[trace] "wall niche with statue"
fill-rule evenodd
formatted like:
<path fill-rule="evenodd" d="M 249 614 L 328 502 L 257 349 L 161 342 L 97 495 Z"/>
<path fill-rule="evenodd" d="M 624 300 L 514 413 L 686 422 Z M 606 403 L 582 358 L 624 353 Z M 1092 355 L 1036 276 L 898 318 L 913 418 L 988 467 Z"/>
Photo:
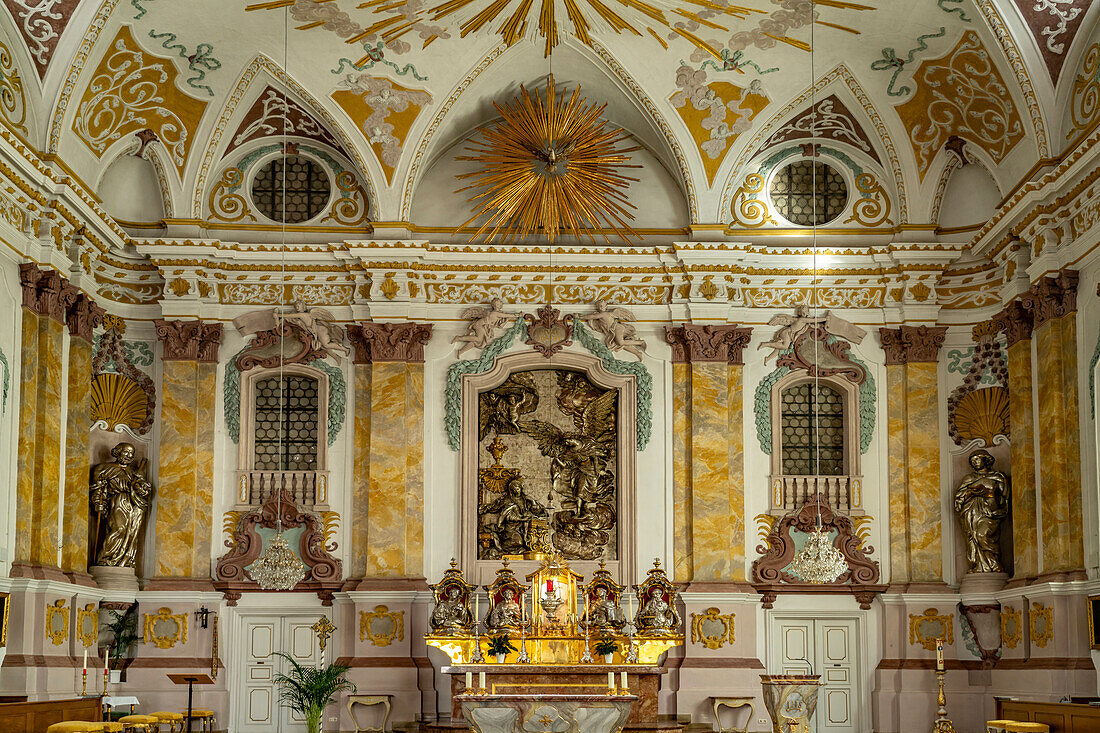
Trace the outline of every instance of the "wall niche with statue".
<path fill-rule="evenodd" d="M 559 554 L 583 575 L 593 572 L 602 561 L 614 572 L 632 574 L 634 566 L 634 499 L 636 408 L 635 378 L 606 371 L 599 359 L 572 352 L 556 353 L 551 360 L 537 352 L 499 357 L 487 372 L 462 377 L 462 563 L 478 579 L 491 577 L 505 557 L 516 569 L 534 568 L 542 555 Z"/>

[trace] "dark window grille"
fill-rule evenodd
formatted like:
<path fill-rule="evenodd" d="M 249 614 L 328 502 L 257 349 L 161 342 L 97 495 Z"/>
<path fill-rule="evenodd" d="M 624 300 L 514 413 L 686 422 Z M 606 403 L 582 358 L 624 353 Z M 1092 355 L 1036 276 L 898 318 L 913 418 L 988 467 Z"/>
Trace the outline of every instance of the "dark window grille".
<path fill-rule="evenodd" d="M 257 381 L 255 388 L 254 452 L 254 469 L 270 471 L 317 471 L 319 411 L 319 392 L 317 380 L 306 376 L 287 375 L 282 377 L 273 377 Z"/>
<path fill-rule="evenodd" d="M 800 226 L 822 225 L 835 219 L 843 213 L 848 201 L 848 191 L 843 176 L 825 163 L 799 160 L 786 166 L 773 177 L 770 189 L 770 197 L 774 207 L 788 222 Z M 814 202 L 815 174 L 816 180 L 817 208 L 815 221 Z"/>
<path fill-rule="evenodd" d="M 845 473 L 844 450 L 845 435 L 843 394 L 828 384 L 817 384 L 815 409 L 815 383 L 807 382 L 785 388 L 781 395 L 781 450 L 783 474 L 792 476 L 841 475 Z"/>
<path fill-rule="evenodd" d="M 324 168 L 310 159 L 299 155 L 274 159 L 262 168 L 253 180 L 251 193 L 253 201 L 260 212 L 273 221 L 291 224 L 309 221 L 322 213 L 331 196 L 331 184 Z M 283 169 L 285 165 L 285 218 L 284 220 L 284 192 Z"/>

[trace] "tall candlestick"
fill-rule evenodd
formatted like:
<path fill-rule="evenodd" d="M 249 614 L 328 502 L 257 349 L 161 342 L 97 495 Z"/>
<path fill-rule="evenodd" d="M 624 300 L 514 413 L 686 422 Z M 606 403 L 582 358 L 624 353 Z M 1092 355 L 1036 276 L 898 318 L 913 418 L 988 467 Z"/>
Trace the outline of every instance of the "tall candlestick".
<path fill-rule="evenodd" d="M 937 671 L 944 671 L 944 661 L 943 646 L 944 640 L 941 638 L 937 638 L 936 643 L 936 667 Z"/>
<path fill-rule="evenodd" d="M 87 669 L 87 648 L 85 648 L 83 653 L 83 657 L 82 670 L 86 675 Z"/>

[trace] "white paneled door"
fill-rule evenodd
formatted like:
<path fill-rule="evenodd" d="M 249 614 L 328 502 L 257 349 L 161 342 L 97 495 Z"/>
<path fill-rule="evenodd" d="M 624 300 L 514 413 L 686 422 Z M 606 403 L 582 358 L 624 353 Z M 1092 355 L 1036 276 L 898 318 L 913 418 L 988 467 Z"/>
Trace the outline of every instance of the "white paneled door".
<path fill-rule="evenodd" d="M 858 623 L 858 619 L 816 619 L 772 618 L 771 629 L 778 643 L 769 644 L 769 671 L 773 673 L 792 674 L 820 674 L 823 685 L 819 692 L 818 703 L 814 721 L 818 733 L 856 733 L 860 732 Z"/>
<path fill-rule="evenodd" d="M 301 665 L 316 666 L 322 661 L 314 632 L 310 627 L 316 620 L 315 616 L 305 617 L 249 616 L 243 619 L 244 672 L 237 682 L 234 708 L 236 723 L 235 730 L 239 733 L 298 733 L 306 730 L 303 720 L 279 704 L 279 691 L 274 679 L 276 674 L 287 672 L 290 665 L 284 658 L 275 656 L 275 652 L 285 652 Z"/>

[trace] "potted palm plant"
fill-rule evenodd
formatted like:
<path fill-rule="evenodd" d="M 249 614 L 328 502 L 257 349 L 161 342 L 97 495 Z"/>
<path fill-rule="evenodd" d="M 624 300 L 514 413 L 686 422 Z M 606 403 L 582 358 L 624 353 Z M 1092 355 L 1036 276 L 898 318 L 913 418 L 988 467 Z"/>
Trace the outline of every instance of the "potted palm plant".
<path fill-rule="evenodd" d="M 501 634 L 490 638 L 488 648 L 488 652 L 496 657 L 497 663 L 503 663 L 508 653 L 518 650 L 511 642 L 508 634 Z"/>
<path fill-rule="evenodd" d="M 275 654 L 288 661 L 291 666 L 288 673 L 275 675 L 274 680 L 280 687 L 280 702 L 304 718 L 308 733 L 320 733 L 323 713 L 326 707 L 333 702 L 337 694 L 344 691 L 355 692 L 356 686 L 345 677 L 350 668 L 339 664 L 331 664 L 321 667 L 311 667 L 302 665 L 285 653 L 279 652 Z"/>
<path fill-rule="evenodd" d="M 613 656 L 619 647 L 610 637 L 603 637 L 596 642 L 595 649 L 595 653 L 603 655 L 605 663 L 611 664 Z"/>

